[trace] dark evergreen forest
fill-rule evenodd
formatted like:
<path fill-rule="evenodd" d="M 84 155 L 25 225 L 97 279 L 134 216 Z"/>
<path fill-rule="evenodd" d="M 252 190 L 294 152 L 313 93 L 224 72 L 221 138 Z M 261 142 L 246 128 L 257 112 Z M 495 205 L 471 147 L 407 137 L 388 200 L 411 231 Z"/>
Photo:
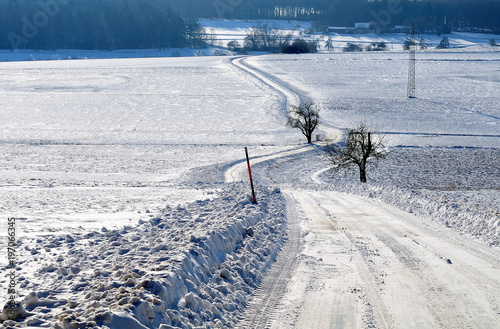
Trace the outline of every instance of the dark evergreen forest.
<path fill-rule="evenodd" d="M 0 49 L 7 49 L 101 49 L 105 50 L 124 49 L 180 47 L 198 47 L 203 45 L 202 29 L 195 20 L 185 19 L 170 9 L 166 1 L 135 0 L 5 0 L 0 2 Z"/>
<path fill-rule="evenodd" d="M 54 49 L 58 48 L 89 49 L 161 48 L 172 47 L 200 47 L 204 45 L 203 31 L 197 22 L 197 18 L 270 19 L 286 19 L 313 20 L 319 28 L 331 25 L 340 26 L 352 26 L 357 22 L 372 22 L 384 27 L 415 23 L 418 29 L 438 29 L 442 31 L 454 29 L 500 33 L 500 0 L 421 0 L 226 0 L 9 0 L 0 0 L 0 49 Z"/>

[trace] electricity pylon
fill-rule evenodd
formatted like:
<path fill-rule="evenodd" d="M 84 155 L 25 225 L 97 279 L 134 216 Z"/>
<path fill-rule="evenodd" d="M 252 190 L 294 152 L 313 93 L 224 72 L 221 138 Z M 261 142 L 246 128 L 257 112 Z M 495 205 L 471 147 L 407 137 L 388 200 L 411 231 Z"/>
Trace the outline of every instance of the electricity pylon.
<path fill-rule="evenodd" d="M 415 89 L 416 91 L 415 74 L 416 52 L 415 26 L 413 23 L 410 36 L 409 45 L 409 62 L 408 85 L 408 98 L 415 98 L 416 94 Z"/>

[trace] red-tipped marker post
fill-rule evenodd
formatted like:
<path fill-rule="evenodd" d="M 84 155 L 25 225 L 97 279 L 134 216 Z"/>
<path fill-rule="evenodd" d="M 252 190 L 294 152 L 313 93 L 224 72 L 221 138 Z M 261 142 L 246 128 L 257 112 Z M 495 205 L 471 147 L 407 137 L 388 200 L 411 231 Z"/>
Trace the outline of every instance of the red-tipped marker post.
<path fill-rule="evenodd" d="M 250 180 L 252 192 L 252 201 L 255 205 L 257 202 L 255 194 L 253 182 L 252 178 L 251 169 L 248 152 L 247 147 L 245 147 L 246 159 L 247 159 L 248 169 Z"/>

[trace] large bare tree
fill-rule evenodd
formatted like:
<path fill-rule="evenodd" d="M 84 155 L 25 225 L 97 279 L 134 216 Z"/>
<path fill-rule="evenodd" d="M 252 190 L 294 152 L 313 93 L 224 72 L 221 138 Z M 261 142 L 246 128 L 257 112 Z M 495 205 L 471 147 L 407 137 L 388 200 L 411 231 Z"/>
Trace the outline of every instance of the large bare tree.
<path fill-rule="evenodd" d="M 365 124 L 361 124 L 356 127 L 348 130 L 347 142 L 343 145 L 341 144 L 328 144 L 325 148 L 327 159 L 333 164 L 333 168 L 338 171 L 355 167 L 359 167 L 360 181 L 364 183 L 367 181 L 367 166 L 376 161 L 385 157 L 384 149 L 385 145 L 385 137 L 381 134 L 373 135 L 367 128 Z"/>
<path fill-rule="evenodd" d="M 288 120 L 287 125 L 293 128 L 298 128 L 303 134 L 307 138 L 307 142 L 310 144 L 312 141 L 312 135 L 317 126 L 319 122 L 319 109 L 315 106 L 313 102 L 307 102 L 303 106 L 299 106 L 291 105 L 288 115 Z"/>

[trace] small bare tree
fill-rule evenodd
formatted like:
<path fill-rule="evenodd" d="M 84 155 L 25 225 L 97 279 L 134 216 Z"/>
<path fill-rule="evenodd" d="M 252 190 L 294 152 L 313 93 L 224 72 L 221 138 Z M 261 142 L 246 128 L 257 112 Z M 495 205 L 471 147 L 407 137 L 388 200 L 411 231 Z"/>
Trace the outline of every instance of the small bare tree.
<path fill-rule="evenodd" d="M 355 128 L 348 130 L 348 135 L 346 145 L 332 144 L 327 145 L 325 149 L 327 159 L 332 162 L 334 169 L 338 171 L 356 166 L 359 168 L 360 180 L 364 184 L 367 180 L 366 169 L 368 165 L 376 161 L 385 157 L 383 150 L 385 146 L 385 138 L 382 134 L 375 137 L 367 129 L 366 124 L 361 124 Z"/>
<path fill-rule="evenodd" d="M 304 104 L 304 106 L 299 106 L 299 107 L 292 105 L 289 109 L 287 126 L 300 129 L 300 130 L 307 139 L 309 145 L 312 141 L 312 135 L 317 126 L 319 122 L 319 109 L 315 106 L 313 102 L 309 102 Z"/>
<path fill-rule="evenodd" d="M 334 49 L 333 42 L 332 38 L 330 37 L 329 37 L 326 42 L 325 47 L 329 50 L 327 51 L 332 51 Z"/>

